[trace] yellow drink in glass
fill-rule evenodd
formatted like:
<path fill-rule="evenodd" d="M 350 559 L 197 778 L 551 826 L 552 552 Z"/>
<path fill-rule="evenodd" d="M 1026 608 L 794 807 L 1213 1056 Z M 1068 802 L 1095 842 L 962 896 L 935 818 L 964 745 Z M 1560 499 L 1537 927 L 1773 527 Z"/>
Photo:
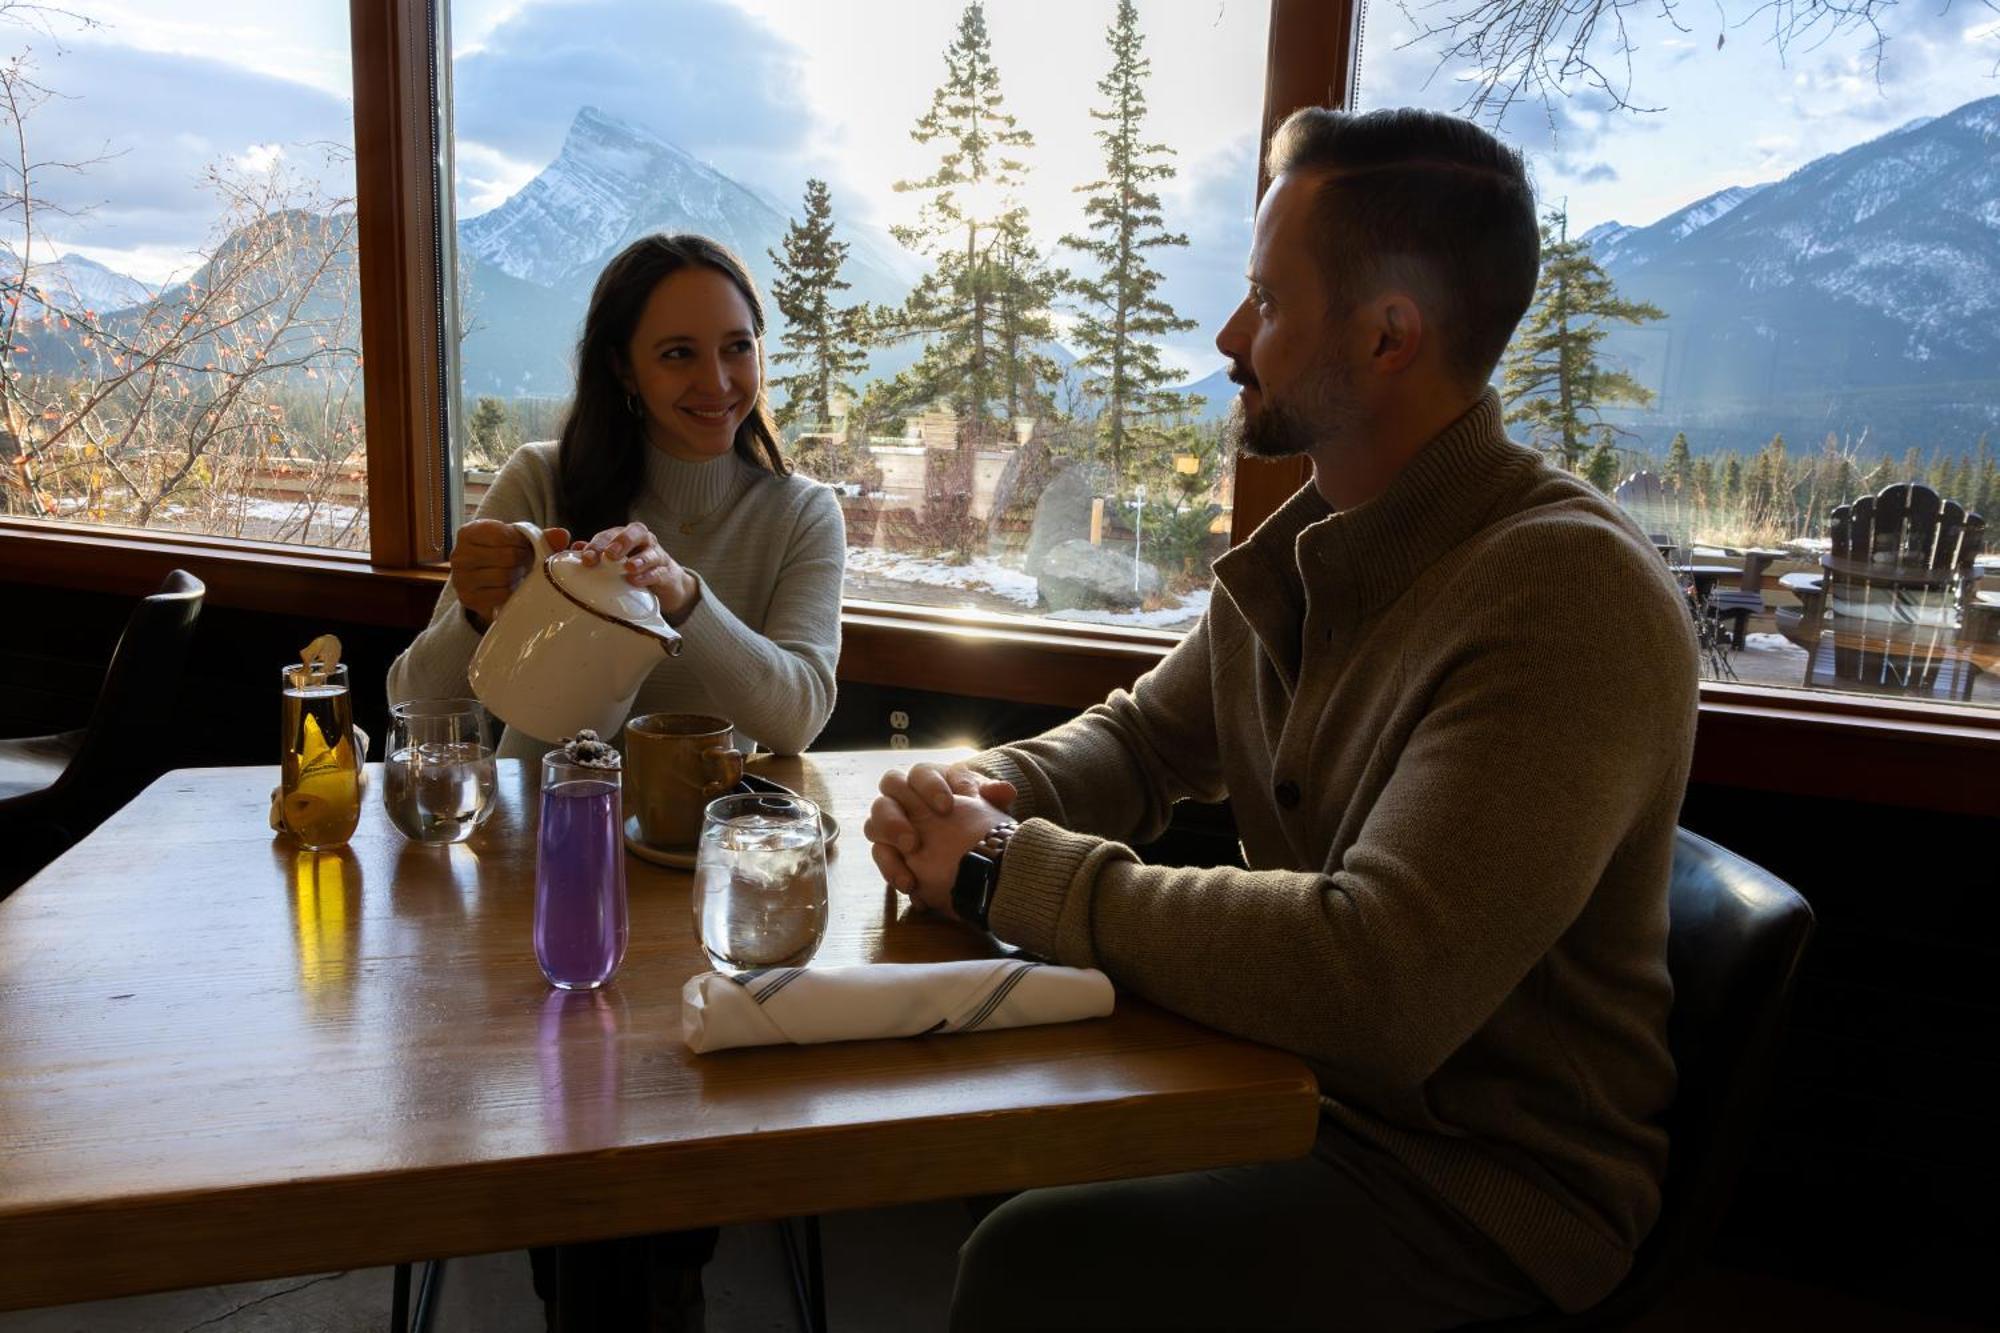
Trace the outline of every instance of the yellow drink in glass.
<path fill-rule="evenodd" d="M 358 822 L 360 762 L 353 743 L 351 698 L 344 664 L 315 675 L 300 666 L 286 667 L 282 699 L 281 810 L 285 826 L 303 846 L 317 850 L 347 844 Z"/>

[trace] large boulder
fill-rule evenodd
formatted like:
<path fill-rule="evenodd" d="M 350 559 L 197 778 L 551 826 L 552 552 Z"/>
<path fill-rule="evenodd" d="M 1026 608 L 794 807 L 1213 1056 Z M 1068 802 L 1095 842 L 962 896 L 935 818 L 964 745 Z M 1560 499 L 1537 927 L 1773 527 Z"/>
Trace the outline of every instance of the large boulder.
<path fill-rule="evenodd" d="M 1074 538 L 1056 544 L 1045 553 L 1037 576 L 1040 595 L 1049 610 L 1132 610 L 1161 591 L 1163 580 L 1157 569 L 1123 551 L 1092 544 L 1085 538 Z"/>
<path fill-rule="evenodd" d="M 1063 543 L 1079 539 L 1088 545 L 1093 498 L 1105 492 L 1110 482 L 1109 469 L 1095 462 L 1069 462 L 1048 479 L 1035 503 L 1031 532 L 1023 568 L 1029 573 L 1039 577 L 1048 554 Z"/>

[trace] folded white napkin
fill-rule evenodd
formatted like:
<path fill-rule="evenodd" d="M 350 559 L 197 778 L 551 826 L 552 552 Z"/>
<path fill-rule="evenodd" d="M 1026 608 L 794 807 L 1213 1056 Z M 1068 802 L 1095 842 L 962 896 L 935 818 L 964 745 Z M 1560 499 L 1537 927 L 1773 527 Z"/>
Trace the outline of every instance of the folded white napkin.
<path fill-rule="evenodd" d="M 1113 989 L 1104 973 L 1010 958 L 925 964 L 882 964 L 818 968 L 775 968 L 730 975 L 712 972 L 695 975 L 684 985 L 682 1009 L 684 1039 L 696 1053 L 750 1045 L 821 1042 L 950 1033 L 1069 1021 L 1108 1015 L 1113 1009 Z"/>

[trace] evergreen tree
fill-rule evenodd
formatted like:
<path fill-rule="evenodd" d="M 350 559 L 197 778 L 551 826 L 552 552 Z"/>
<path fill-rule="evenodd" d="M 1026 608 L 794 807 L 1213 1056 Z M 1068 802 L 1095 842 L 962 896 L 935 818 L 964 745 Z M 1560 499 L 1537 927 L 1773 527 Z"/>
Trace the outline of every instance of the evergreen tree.
<path fill-rule="evenodd" d="M 1619 458 L 1608 439 L 1601 438 L 1587 455 L 1583 469 L 1584 477 L 1600 490 L 1608 494 L 1616 484 L 1619 465 Z"/>
<path fill-rule="evenodd" d="M 1970 508 L 1991 520 L 1996 517 L 1994 507 L 2000 500 L 2000 464 L 1996 464 L 1988 435 L 1982 433 L 1976 447 L 1976 483 L 1973 497 L 1966 502 Z"/>
<path fill-rule="evenodd" d="M 1724 502 L 1733 504 L 1742 498 L 1743 490 L 1743 470 L 1738 456 L 1732 452 L 1727 458 L 1723 473 L 1722 492 Z"/>
<path fill-rule="evenodd" d="M 1509 422 L 1527 422 L 1535 441 L 1556 452 L 1563 466 L 1575 471 L 1591 431 L 1605 428 L 1601 408 L 1614 403 L 1649 404 L 1654 395 L 1629 373 L 1608 367 L 1600 358 L 1599 345 L 1609 332 L 1606 320 L 1636 325 L 1666 317 L 1656 305 L 1619 299 L 1610 278 L 1590 255 L 1587 242 L 1568 240 L 1566 213 L 1551 211 L 1543 231 L 1542 266 L 1533 303 L 1503 359 L 1503 392 Z"/>
<path fill-rule="evenodd" d="M 1063 378 L 1063 366 L 1043 349 L 1056 337 L 1051 308 L 1066 283 L 1066 274 L 1049 266 L 1027 232 L 1024 212 L 1015 212 L 1004 219 L 995 238 L 997 326 L 1002 405 L 1008 422 L 1045 415 L 1054 409 L 1048 388 Z"/>
<path fill-rule="evenodd" d="M 1144 85 L 1150 74 L 1134 0 L 1121 0 L 1106 39 L 1113 56 L 1111 71 L 1097 85 L 1108 104 L 1090 113 L 1102 126 L 1095 132 L 1105 154 L 1102 178 L 1077 188 L 1090 195 L 1085 205 L 1088 235 L 1063 237 L 1063 244 L 1094 260 L 1099 276 L 1074 280 L 1069 286 L 1083 307 L 1072 338 L 1084 350 L 1080 360 L 1086 390 L 1102 403 L 1099 433 L 1115 476 L 1125 479 L 1133 461 L 1127 455 L 1135 445 L 1157 452 L 1163 438 L 1161 419 L 1187 406 L 1182 396 L 1165 391 L 1177 376 L 1161 362 L 1156 338 L 1195 327 L 1156 294 L 1163 276 L 1148 263 L 1147 251 L 1189 244 L 1186 235 L 1165 231 L 1156 184 L 1177 174 L 1166 158 L 1174 151 L 1165 144 L 1146 142 L 1141 131 L 1147 108 Z"/>
<path fill-rule="evenodd" d="M 850 245 L 835 239 L 829 191 L 823 180 L 809 179 L 805 187 L 805 220 L 791 220 L 783 242 L 783 253 L 767 250 L 776 267 L 771 296 L 786 321 L 784 349 L 771 358 L 776 366 L 797 368 L 773 379 L 773 387 L 782 391 L 785 399 L 775 414 L 780 427 L 802 423 L 823 427 L 836 394 L 855 396 L 849 379 L 865 366 L 866 323 L 862 307 L 837 304 L 837 295 L 851 286 L 839 276 Z"/>
<path fill-rule="evenodd" d="M 1940 489 L 1940 494 L 1945 498 L 1955 500 L 1962 504 L 1969 504 L 1974 497 L 1974 476 L 1971 456 L 1962 454 L 1952 471 L 1948 487 Z"/>
<path fill-rule="evenodd" d="M 467 423 L 471 460 L 492 467 L 498 467 L 511 451 L 512 441 L 508 439 L 509 415 L 505 404 L 497 397 L 483 396 L 478 399 Z"/>
<path fill-rule="evenodd" d="M 1697 504 L 1706 507 L 1713 504 L 1717 501 L 1715 466 L 1712 459 L 1705 456 L 1694 462 L 1692 480 Z"/>
<path fill-rule="evenodd" d="M 1692 480 L 1692 465 L 1689 445 L 1684 432 L 1677 431 L 1670 444 L 1665 469 L 1666 480 L 1676 493 L 1686 495 Z"/>
<path fill-rule="evenodd" d="M 1912 445 L 1904 455 L 1901 473 L 1897 480 L 1922 482 L 1925 476 L 1920 448 Z"/>
<path fill-rule="evenodd" d="M 1777 433 L 1753 461 L 1748 480 L 1748 503 L 1749 517 L 1753 523 L 1779 517 L 1787 505 L 1787 481 L 1786 446 L 1782 433 Z"/>
<path fill-rule="evenodd" d="M 1948 491 L 1952 472 L 1952 460 L 1942 449 L 1933 449 L 1928 467 L 1923 476 L 1924 483 L 1941 495 Z"/>
<path fill-rule="evenodd" d="M 947 75 L 910 134 L 919 145 L 938 145 L 938 163 L 929 176 L 895 183 L 895 190 L 926 195 L 917 222 L 892 229 L 900 243 L 932 260 L 932 268 L 898 311 L 884 313 L 884 333 L 893 340 L 924 337 L 925 348 L 917 364 L 896 378 L 884 396 L 883 411 L 896 415 L 941 399 L 957 413 L 965 443 L 994 437 L 999 422 L 1042 394 L 1048 366 L 1033 342 L 1063 277 L 1040 267 L 1027 239 L 1026 213 L 1011 196 L 1024 178 L 1025 164 L 1014 154 L 1033 145 L 1032 136 L 1006 111 L 981 3 L 975 0 L 964 9 L 955 38 L 944 54 Z"/>

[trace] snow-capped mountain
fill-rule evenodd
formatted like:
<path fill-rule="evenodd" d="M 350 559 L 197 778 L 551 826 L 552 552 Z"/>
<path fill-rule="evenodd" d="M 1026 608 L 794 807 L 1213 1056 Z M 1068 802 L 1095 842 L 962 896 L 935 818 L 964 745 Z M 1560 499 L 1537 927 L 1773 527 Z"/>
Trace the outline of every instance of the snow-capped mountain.
<path fill-rule="evenodd" d="M 571 377 L 568 360 L 591 287 L 607 259 L 633 240 L 653 232 L 694 231 L 719 239 L 742 257 L 768 299 L 774 268 L 767 251 L 781 250 L 789 219 L 774 203 L 650 131 L 586 106 L 574 118 L 558 156 L 526 186 L 497 208 L 459 224 L 459 251 L 470 272 L 472 332 L 466 338 L 464 362 L 468 393 L 568 393 Z M 843 276 L 851 285 L 845 299 L 898 303 L 910 288 L 906 264 L 892 241 L 836 217 L 837 234 L 851 246 Z"/>
<path fill-rule="evenodd" d="M 88 311 L 104 314 L 143 303 L 155 294 L 148 285 L 79 254 L 70 254 L 55 260 L 31 265 L 21 305 L 23 314 L 40 314 L 44 301 L 50 309 L 65 313 Z M 0 256 L 0 283 L 11 287 L 19 276 L 18 262 L 10 255 Z"/>
<path fill-rule="evenodd" d="M 1764 187 L 1754 185 L 1727 187 L 1682 208 L 1643 229 L 1614 221 L 1601 224 L 1584 233 L 1581 239 L 1590 244 L 1593 256 L 1603 266 L 1619 263 L 1631 266 L 1648 262 L 1662 251 L 1723 217 Z"/>
<path fill-rule="evenodd" d="M 1760 443 L 1776 430 L 1838 433 L 1896 451 L 1913 444 L 1963 447 L 2000 422 L 2000 97 L 1984 99 L 1813 162 L 1779 182 L 1719 192 L 1643 228 L 1600 228 L 1592 249 L 1625 297 L 1659 304 L 1669 319 L 1615 335 L 1605 344 L 1659 394 L 1654 406 L 1627 423 L 1659 445 L 1678 428 L 1703 447 Z"/>

